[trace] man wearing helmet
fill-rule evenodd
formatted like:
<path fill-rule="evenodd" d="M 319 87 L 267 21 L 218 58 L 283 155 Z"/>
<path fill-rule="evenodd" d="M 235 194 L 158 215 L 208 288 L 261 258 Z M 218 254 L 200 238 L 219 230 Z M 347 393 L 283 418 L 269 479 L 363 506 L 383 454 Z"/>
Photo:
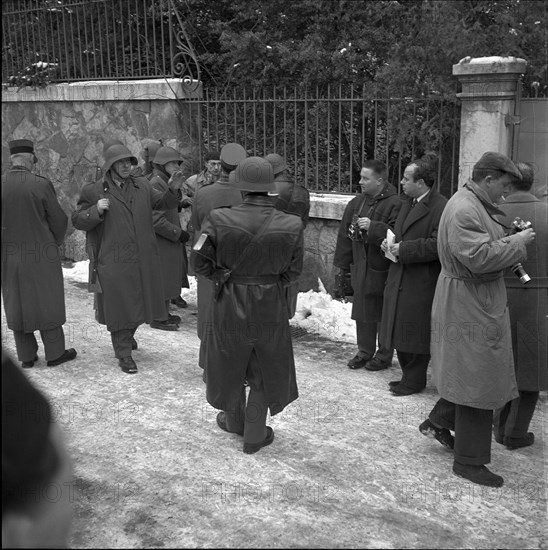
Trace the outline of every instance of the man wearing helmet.
<path fill-rule="evenodd" d="M 137 367 L 131 356 L 132 350 L 138 348 L 133 335 L 140 324 L 162 318 L 165 313 L 165 304 L 162 286 L 154 283 L 162 278 L 159 252 L 152 222 L 152 209 L 163 209 L 176 208 L 179 202 L 177 184 L 171 183 L 163 194 L 155 190 L 143 176 L 132 176 L 132 166 L 137 165 L 137 159 L 124 145 L 114 144 L 105 151 L 105 161 L 102 171 L 104 176 L 101 180 L 84 186 L 76 208 L 72 215 L 72 222 L 75 228 L 86 231 L 86 246 L 90 259 L 90 291 L 95 292 L 96 320 L 109 329 L 116 357 L 123 372 L 136 373 Z"/>

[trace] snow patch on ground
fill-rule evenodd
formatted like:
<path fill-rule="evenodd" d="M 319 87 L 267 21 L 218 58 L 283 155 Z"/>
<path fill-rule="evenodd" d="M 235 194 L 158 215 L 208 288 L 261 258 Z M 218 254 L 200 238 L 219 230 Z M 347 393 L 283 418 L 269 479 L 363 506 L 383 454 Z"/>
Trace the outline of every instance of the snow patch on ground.
<path fill-rule="evenodd" d="M 311 291 L 298 294 L 296 311 L 295 316 L 290 320 L 290 324 L 301 328 L 307 331 L 335 341 L 340 341 L 352 343 L 356 343 L 355 323 L 351 318 L 352 303 L 343 303 L 333 299 L 320 282 L 320 292 Z M 88 283 L 89 260 L 74 263 L 71 267 L 63 267 L 64 278 L 69 281 Z M 181 294 L 190 306 L 197 306 L 197 285 L 195 277 L 189 276 L 190 289 L 182 289 Z"/>

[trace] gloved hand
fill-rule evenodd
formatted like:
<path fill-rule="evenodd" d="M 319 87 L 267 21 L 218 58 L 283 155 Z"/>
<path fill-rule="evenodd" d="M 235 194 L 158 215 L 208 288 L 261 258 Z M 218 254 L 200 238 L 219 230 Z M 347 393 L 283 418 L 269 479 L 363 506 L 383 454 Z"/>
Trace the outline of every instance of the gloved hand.
<path fill-rule="evenodd" d="M 182 230 L 178 240 L 182 243 L 184 244 L 185 243 L 188 241 L 190 236 L 189 233 L 183 230 Z"/>

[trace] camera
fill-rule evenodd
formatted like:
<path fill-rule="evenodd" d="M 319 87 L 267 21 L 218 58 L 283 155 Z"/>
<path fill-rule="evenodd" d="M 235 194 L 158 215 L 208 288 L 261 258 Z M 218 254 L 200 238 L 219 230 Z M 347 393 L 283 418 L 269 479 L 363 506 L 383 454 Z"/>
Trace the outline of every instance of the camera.
<path fill-rule="evenodd" d="M 355 214 L 352 219 L 352 221 L 348 228 L 347 234 L 348 238 L 354 241 L 363 241 L 363 236 L 358 224 L 358 215 Z"/>
<path fill-rule="evenodd" d="M 516 217 L 513 221 L 511 225 L 509 234 L 511 235 L 524 230 L 532 227 L 531 221 L 523 221 L 520 217 Z M 517 276 L 522 284 L 528 284 L 531 280 L 530 276 L 526 272 L 521 263 L 518 263 L 511 267 L 511 271 Z"/>

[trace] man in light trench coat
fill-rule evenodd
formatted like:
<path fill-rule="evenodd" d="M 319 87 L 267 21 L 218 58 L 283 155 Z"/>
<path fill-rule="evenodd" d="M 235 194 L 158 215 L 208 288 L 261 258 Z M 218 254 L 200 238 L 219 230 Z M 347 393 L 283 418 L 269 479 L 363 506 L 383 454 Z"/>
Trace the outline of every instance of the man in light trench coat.
<path fill-rule="evenodd" d="M 104 178 L 84 187 L 72 217 L 72 222 L 75 228 L 86 231 L 86 247 L 90 260 L 90 291 L 95 292 L 96 321 L 107 326 L 115 353 L 122 371 L 129 374 L 137 373 L 137 366 L 132 357 L 132 350 L 138 349 L 134 334 L 140 324 L 167 318 L 163 287 L 158 281 L 162 281 L 161 262 L 153 225 L 152 209 L 165 209 L 176 208 L 179 202 L 176 184 L 170 181 L 166 190 L 163 194 L 152 187 L 145 177 L 131 175 L 132 167 L 137 165 L 137 159 L 124 145 L 114 144 L 106 150 L 103 170 Z"/>
<path fill-rule="evenodd" d="M 533 241 L 535 233 L 531 228 L 507 237 L 505 229 L 494 217 L 503 213 L 495 206 L 515 178 L 521 179 L 521 174 L 511 160 L 500 153 L 486 152 L 474 167 L 471 179 L 449 200 L 440 220 L 438 236 L 438 252 L 442 270 L 438 279 L 432 307 L 432 335 L 431 339 L 432 379 L 441 397 L 419 429 L 425 435 L 432 436 L 444 445 L 454 449 L 453 473 L 475 483 L 496 487 L 503 486 L 503 478 L 484 466 L 490 462 L 493 411 L 518 396 L 512 353 L 511 336 L 506 290 L 503 277 L 504 269 L 526 259 L 526 245 Z M 449 430 L 455 431 L 454 440 Z"/>

